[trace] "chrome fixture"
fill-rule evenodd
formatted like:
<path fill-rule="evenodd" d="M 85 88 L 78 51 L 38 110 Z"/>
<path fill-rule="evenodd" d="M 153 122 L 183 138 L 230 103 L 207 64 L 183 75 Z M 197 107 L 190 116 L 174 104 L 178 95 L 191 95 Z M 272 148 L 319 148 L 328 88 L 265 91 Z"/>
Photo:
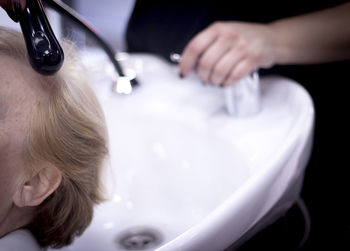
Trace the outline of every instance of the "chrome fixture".
<path fill-rule="evenodd" d="M 44 5 L 55 10 L 63 16 L 64 16 L 71 20 L 82 28 L 86 32 L 92 36 L 102 48 L 105 52 L 112 63 L 118 75 L 115 88 L 116 92 L 122 94 L 127 94 L 131 93 L 132 87 L 137 86 L 138 82 L 136 78 L 129 78 L 124 72 L 122 67 L 119 63 L 116 58 L 116 54 L 106 42 L 102 38 L 97 32 L 95 28 L 83 18 L 74 10 L 67 5 L 60 1 L 54 0 L 42 0 Z M 119 89 L 122 92 L 118 92 Z"/>

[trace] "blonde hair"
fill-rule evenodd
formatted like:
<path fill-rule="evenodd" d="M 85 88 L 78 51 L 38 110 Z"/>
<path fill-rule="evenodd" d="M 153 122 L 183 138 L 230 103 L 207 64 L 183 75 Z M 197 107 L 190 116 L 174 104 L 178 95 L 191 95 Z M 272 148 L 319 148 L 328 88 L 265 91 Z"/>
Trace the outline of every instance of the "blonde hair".
<path fill-rule="evenodd" d="M 38 76 L 38 83 L 48 94 L 48 98 L 39 104 L 31 116 L 28 127 L 28 136 L 25 141 L 24 157 L 30 167 L 35 168 L 36 161 L 46 161 L 57 167 L 62 172 L 62 181 L 58 189 L 45 200 L 42 204 L 38 206 L 37 211 L 31 223 L 26 227 L 30 229 L 42 247 L 52 247 L 59 248 L 73 242 L 75 236 L 80 236 L 90 223 L 93 215 L 93 205 L 102 201 L 102 194 L 100 178 L 102 166 L 108 152 L 108 140 L 103 112 L 95 95 L 89 86 L 85 70 L 72 45 L 63 42 L 62 46 L 65 53 L 65 60 L 62 69 L 53 76 Z M 0 53 L 19 59 L 29 66 L 24 40 L 20 33 L 0 27 Z"/>

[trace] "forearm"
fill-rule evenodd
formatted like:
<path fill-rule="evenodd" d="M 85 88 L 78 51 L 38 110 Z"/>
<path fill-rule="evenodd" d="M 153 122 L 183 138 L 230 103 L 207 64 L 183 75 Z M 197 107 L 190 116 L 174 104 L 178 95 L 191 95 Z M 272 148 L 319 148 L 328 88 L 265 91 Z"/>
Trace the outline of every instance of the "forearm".
<path fill-rule="evenodd" d="M 350 59 L 350 2 L 325 10 L 290 18 L 282 19 L 269 24 L 273 31 L 274 35 L 276 53 L 275 58 L 275 64 L 317 63 L 328 62 L 332 61 Z"/>

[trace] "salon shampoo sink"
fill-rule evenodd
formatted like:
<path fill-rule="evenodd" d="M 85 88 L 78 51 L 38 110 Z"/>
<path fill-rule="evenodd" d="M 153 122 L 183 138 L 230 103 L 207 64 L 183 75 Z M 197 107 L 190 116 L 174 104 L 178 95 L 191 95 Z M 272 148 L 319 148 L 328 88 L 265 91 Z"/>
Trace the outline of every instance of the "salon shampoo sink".
<path fill-rule="evenodd" d="M 85 233 L 70 246 L 62 250 L 86 251 L 145 250 L 215 251 L 237 246 L 254 233 L 271 222 L 288 209 L 298 197 L 306 164 L 311 151 L 314 114 L 313 102 L 305 89 L 293 81 L 278 76 L 261 78 L 262 110 L 257 116 L 242 118 L 230 117 L 225 110 L 223 89 L 201 84 L 195 75 L 183 80 L 178 77 L 177 68 L 154 56 L 141 54 L 126 56 L 122 65 L 135 69 L 140 85 L 129 95 L 119 95 L 114 92 L 110 76 L 111 64 L 100 52 L 89 51 L 84 54 L 84 59 L 94 78 L 94 87 L 105 112 L 110 136 L 110 151 L 109 174 L 104 178 L 109 191 L 107 201 L 96 207 L 93 221 Z"/>

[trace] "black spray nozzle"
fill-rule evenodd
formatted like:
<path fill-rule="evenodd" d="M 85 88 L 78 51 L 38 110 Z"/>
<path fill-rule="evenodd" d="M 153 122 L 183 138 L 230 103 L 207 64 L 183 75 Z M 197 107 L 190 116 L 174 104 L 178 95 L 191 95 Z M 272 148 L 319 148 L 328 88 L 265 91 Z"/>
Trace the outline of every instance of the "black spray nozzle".
<path fill-rule="evenodd" d="M 30 62 L 34 70 L 43 75 L 50 75 L 56 73 L 61 67 L 63 63 L 64 57 L 63 51 L 50 26 L 42 5 L 41 0 L 32 0 L 27 2 L 26 7 L 20 16 L 19 19 L 20 24 L 25 41 L 29 57 Z"/>

